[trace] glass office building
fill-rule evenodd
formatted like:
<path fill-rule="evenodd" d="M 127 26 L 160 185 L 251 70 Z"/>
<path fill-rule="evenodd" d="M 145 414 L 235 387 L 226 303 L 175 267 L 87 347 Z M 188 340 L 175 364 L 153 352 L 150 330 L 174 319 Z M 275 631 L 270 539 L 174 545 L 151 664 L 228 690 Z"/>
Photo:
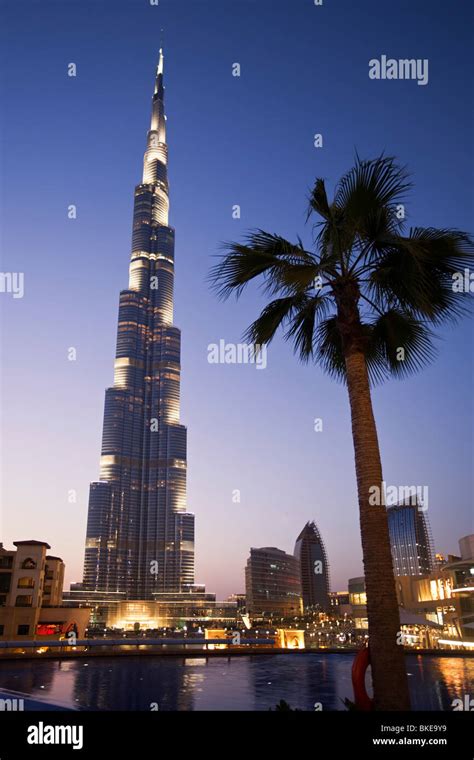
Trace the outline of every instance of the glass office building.
<path fill-rule="evenodd" d="M 323 541 L 314 521 L 307 523 L 299 535 L 295 544 L 294 555 L 300 561 L 301 574 L 302 596 L 304 609 L 318 608 L 323 611 L 328 611 L 330 607 L 329 594 L 329 566 Z"/>
<path fill-rule="evenodd" d="M 395 576 L 408 576 L 427 575 L 432 571 L 434 564 L 431 535 L 428 522 L 422 506 L 416 503 L 404 503 L 392 506 L 387 509 L 389 531 L 394 571 Z"/>
<path fill-rule="evenodd" d="M 106 391 L 99 479 L 90 486 L 84 573 L 82 587 L 84 591 L 124 594 L 126 599 L 153 599 L 156 593 L 179 593 L 187 591 L 194 582 L 194 516 L 186 511 L 186 428 L 180 424 L 180 331 L 173 323 L 174 231 L 168 222 L 169 201 L 167 167 L 166 117 L 164 110 L 163 55 L 160 49 L 152 103 L 151 122 L 144 157 L 142 181 L 135 189 L 130 267 L 128 288 L 120 292 L 114 382 Z"/>
<path fill-rule="evenodd" d="M 300 566 L 298 559 L 273 546 L 262 548 L 251 548 L 245 571 L 247 612 L 253 617 L 269 618 L 276 617 L 282 618 L 296 616 L 302 613 L 301 583 Z"/>

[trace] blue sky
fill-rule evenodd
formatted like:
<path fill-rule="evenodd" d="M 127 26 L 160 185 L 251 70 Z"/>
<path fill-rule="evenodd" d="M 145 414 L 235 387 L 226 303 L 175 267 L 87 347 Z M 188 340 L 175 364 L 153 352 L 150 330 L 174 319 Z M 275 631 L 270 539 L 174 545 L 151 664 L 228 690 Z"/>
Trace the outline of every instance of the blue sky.
<path fill-rule="evenodd" d="M 176 228 L 175 322 L 182 330 L 182 422 L 188 426 L 188 503 L 196 515 L 197 579 L 221 596 L 244 589 L 243 570 L 250 546 L 275 545 L 290 552 L 305 521 L 315 519 L 326 542 L 334 590 L 362 572 L 353 454 L 346 391 L 312 366 L 301 366 L 280 337 L 269 348 L 267 369 L 207 363 L 207 346 L 222 339 L 236 342 L 265 301 L 255 288 L 238 301 L 218 302 L 205 280 L 221 241 L 239 238 L 256 226 L 311 244 L 311 228 L 305 224 L 306 196 L 316 176 L 325 177 L 330 192 L 357 152 L 367 158 L 385 151 L 409 166 L 415 185 L 407 207 L 409 224 L 469 229 L 472 217 L 473 135 L 469 54 L 473 42 L 470 2 L 326 0 L 320 8 L 310 0 L 250 1 L 161 0 L 157 7 L 144 0 L 3 3 L 2 157 L 2 270 L 25 272 L 25 298 L 2 294 L 3 542 L 32 537 L 47 540 L 66 562 L 68 581 L 81 579 L 89 481 L 97 478 L 105 386 L 112 384 L 118 293 L 127 286 L 134 184 L 139 183 L 158 50 L 163 26 L 171 199 L 170 223 Z M 437 362 L 416 377 L 376 388 L 374 398 L 386 482 L 429 486 L 429 515 L 437 551 L 456 553 L 458 538 L 472 531 L 472 322 L 442 331 Z M 369 80 L 368 61 L 380 57 L 429 59 L 429 83 Z M 67 219 L 68 204 L 77 205 L 77 220 Z M 77 63 L 77 77 L 66 76 L 69 62 Z M 323 134 L 323 148 L 314 148 L 313 134 Z M 323 418 L 323 432 L 314 432 L 314 418 Z M 77 349 L 77 362 L 67 361 L 70 346 Z M 241 64 L 241 77 L 231 76 L 234 62 Z M 241 206 L 241 219 L 231 218 L 234 204 Z M 77 492 L 77 503 L 67 502 L 70 489 Z M 232 502 L 233 490 L 240 489 L 241 503 Z"/>

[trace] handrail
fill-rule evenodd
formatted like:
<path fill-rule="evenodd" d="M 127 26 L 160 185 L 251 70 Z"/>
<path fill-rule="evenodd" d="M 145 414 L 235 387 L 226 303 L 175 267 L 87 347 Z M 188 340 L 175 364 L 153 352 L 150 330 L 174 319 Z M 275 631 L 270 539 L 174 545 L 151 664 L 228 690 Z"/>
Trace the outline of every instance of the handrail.
<path fill-rule="evenodd" d="M 48 647 L 49 648 L 100 647 L 109 646 L 161 646 L 173 644 L 178 645 L 187 645 L 194 644 L 198 645 L 219 644 L 225 644 L 232 647 L 236 647 L 248 644 L 255 645 L 275 645 L 275 639 L 251 638 L 242 638 L 239 643 L 233 643 L 232 636 L 225 638 L 208 639 L 202 638 L 170 638 L 150 639 L 144 638 L 106 639 L 84 639 L 73 641 L 64 639 L 51 641 L 40 640 L 14 641 L 0 641 L 0 649 L 7 649 L 14 648 L 19 649 Z"/>

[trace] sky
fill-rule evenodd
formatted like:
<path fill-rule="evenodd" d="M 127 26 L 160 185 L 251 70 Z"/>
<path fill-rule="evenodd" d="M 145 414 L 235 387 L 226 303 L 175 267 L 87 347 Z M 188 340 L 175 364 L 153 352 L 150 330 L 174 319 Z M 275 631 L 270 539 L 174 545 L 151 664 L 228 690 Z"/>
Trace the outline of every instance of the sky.
<path fill-rule="evenodd" d="M 109 0 L 21 3 L 2 0 L 1 162 L 2 272 L 24 272 L 24 297 L 0 292 L 2 319 L 1 347 L 2 473 L 0 538 L 9 549 L 14 540 L 33 538 L 47 541 L 66 562 L 66 582 L 81 580 L 89 485 L 98 475 L 105 388 L 112 384 L 119 290 L 127 287 L 134 185 L 140 182 L 161 31 L 163 27 L 170 189 L 170 224 L 176 228 L 175 324 L 182 329 L 182 423 L 188 427 L 188 509 L 196 514 L 196 579 L 221 598 L 244 589 L 244 568 L 250 547 L 275 546 L 290 552 L 306 521 L 315 520 L 326 544 L 333 591 L 347 588 L 347 579 L 363 573 L 347 391 L 312 365 L 301 365 L 280 335 L 269 347 L 267 366 L 208 364 L 208 345 L 220 341 L 237 342 L 266 301 L 254 286 L 238 301 L 219 302 L 205 279 L 223 240 L 240 240 L 248 229 L 259 227 L 311 246 L 311 225 L 304 224 L 308 192 L 316 177 L 325 177 L 329 193 L 358 153 L 368 159 L 385 151 L 409 167 L 415 184 L 406 207 L 409 225 L 470 228 L 472 220 L 473 131 L 471 101 L 472 6 L 469 1 L 404 0 L 382 3 L 378 0 L 324 0 L 320 7 L 311 0 L 159 0 Z M 438 359 L 419 375 L 375 388 L 373 398 L 386 483 L 429 486 L 428 515 L 437 552 L 458 553 L 458 539 L 473 531 L 472 321 L 441 330 Z M 369 79 L 369 61 L 379 57 L 429 59 L 429 82 Z M 77 219 L 68 219 L 68 205 L 77 207 Z M 66 75 L 71 62 L 77 65 L 77 77 Z M 314 432 L 315 417 L 323 420 L 323 431 Z M 314 147 L 314 134 L 322 134 L 323 147 Z M 240 205 L 241 219 L 232 218 L 234 205 Z M 234 63 L 240 63 L 240 78 L 232 75 Z M 70 347 L 76 350 L 76 361 L 67 359 Z"/>

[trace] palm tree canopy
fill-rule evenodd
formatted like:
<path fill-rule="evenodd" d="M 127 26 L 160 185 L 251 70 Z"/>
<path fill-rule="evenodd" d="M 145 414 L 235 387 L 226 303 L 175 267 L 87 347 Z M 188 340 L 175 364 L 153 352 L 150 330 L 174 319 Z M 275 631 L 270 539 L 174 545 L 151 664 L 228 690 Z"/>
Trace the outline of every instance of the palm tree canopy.
<path fill-rule="evenodd" d="M 474 244 L 470 235 L 457 229 L 413 228 L 405 230 L 405 199 L 411 184 L 407 172 L 391 156 L 361 161 L 357 155 L 354 166 L 339 180 L 332 203 L 328 200 L 324 180 L 317 178 L 309 198 L 308 217 L 319 216 L 313 228 L 315 252 L 306 250 L 301 240 L 292 243 L 277 235 L 260 230 L 250 232 L 244 243 L 226 243 L 218 263 L 211 269 L 210 280 L 220 297 L 226 298 L 233 293 L 239 296 L 250 281 L 262 276 L 264 291 L 274 298 L 245 332 L 245 338 L 256 345 L 269 344 L 280 326 L 303 361 L 315 360 L 329 375 L 345 379 L 345 356 L 352 350 L 364 351 L 371 382 L 381 381 L 390 376 L 403 377 L 430 362 L 435 354 L 432 327 L 447 321 L 455 321 L 467 311 L 469 292 L 453 292 L 453 276 L 474 266 Z"/>

